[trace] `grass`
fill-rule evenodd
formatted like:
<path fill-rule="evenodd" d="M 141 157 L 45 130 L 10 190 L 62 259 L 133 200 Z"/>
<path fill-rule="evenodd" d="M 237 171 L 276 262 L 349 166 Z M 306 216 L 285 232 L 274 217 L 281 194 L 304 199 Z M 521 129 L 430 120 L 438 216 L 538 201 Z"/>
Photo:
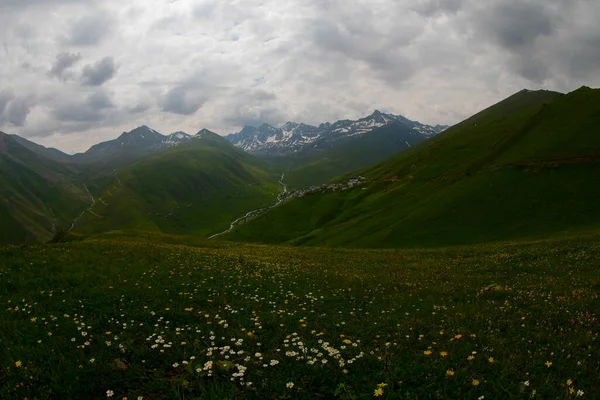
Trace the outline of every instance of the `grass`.
<path fill-rule="evenodd" d="M 129 166 L 116 170 L 108 183 L 104 178 L 104 186 L 95 205 L 78 222 L 75 230 L 87 234 L 122 229 L 137 229 L 175 234 L 206 236 L 223 231 L 229 227 L 230 222 L 249 211 L 272 204 L 279 189 L 276 183 L 277 175 L 265 169 L 266 164 L 233 146 L 220 137 L 207 137 L 145 158 Z"/>
<path fill-rule="evenodd" d="M 600 90 L 582 88 L 567 95 L 543 91 L 518 93 L 438 135 L 378 164 L 351 174 L 366 176 L 365 186 L 341 193 L 315 194 L 288 202 L 235 229 L 225 237 L 232 240 L 265 243 L 282 243 L 321 246 L 364 247 L 432 247 L 550 237 L 600 229 L 600 211 L 596 206 L 600 198 L 600 136 L 597 128 L 600 121 Z"/>
<path fill-rule="evenodd" d="M 68 227 L 71 221 L 78 215 L 78 208 L 85 206 L 85 197 L 82 199 L 83 188 L 75 183 L 72 175 L 68 175 L 61 166 L 52 161 L 40 162 L 34 154 L 25 154 L 31 157 L 30 162 L 19 161 L 11 156 L 0 154 L 0 207 L 4 210 L 0 213 L 8 215 L 8 221 L 14 221 L 0 224 L 0 244 L 14 243 L 17 236 L 21 242 L 45 241 L 51 238 L 53 228 L 61 228 Z M 29 150 L 23 149 L 23 153 L 30 153 Z M 15 232 L 23 232 L 16 236 Z"/>
<path fill-rule="evenodd" d="M 498 399 L 533 398 L 574 398 L 580 390 L 586 398 L 600 392 L 599 326 L 596 313 L 600 306 L 600 238 L 508 243 L 429 250 L 353 250 L 252 245 L 136 232 L 114 232 L 67 243 L 0 247 L 0 397 L 4 399 L 104 398 L 112 392 L 114 398 L 175 399 L 303 399 L 326 398 L 354 399 L 383 398 Z"/>

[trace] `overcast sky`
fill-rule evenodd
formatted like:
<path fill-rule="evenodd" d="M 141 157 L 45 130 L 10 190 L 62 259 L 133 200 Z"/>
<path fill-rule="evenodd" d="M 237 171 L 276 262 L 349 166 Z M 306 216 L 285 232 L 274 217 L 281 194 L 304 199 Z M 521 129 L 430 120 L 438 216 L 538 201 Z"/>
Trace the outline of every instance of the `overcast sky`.
<path fill-rule="evenodd" d="M 523 88 L 571 91 L 583 85 L 600 87 L 600 0 L 169 0 L 0 0 L 0 129 L 67 152 L 83 151 L 93 144 L 145 124 L 164 133 L 182 130 L 192 134 L 205 127 L 221 134 L 237 131 L 245 124 L 253 125 L 265 122 L 278 126 L 289 120 L 314 124 L 346 118 L 355 119 L 370 114 L 374 109 L 397 114 L 428 124 L 453 124 Z"/>

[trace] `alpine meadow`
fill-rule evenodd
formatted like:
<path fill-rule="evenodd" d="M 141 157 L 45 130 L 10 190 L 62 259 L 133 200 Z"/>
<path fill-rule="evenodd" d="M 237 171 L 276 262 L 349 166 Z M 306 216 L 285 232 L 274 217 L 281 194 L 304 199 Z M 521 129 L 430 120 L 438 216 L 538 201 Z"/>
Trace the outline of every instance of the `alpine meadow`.
<path fill-rule="evenodd" d="M 176 400 L 315 399 L 600 399 L 600 99 L 598 3 L 546 1 L 437 1 L 377 2 L 234 0 L 28 1 L 5 0 L 0 11 L 0 400 L 99 399 Z"/>

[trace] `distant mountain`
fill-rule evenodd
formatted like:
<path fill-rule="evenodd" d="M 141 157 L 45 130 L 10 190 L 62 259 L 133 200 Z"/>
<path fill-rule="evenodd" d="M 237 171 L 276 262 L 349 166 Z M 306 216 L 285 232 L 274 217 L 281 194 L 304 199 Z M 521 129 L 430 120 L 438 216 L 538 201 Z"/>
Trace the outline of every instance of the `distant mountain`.
<path fill-rule="evenodd" d="M 191 136 L 183 132 L 176 132 L 169 135 L 164 135 L 153 129 L 143 125 L 128 132 L 124 132 L 116 139 L 100 143 L 93 146 L 84 153 L 74 155 L 73 160 L 80 163 L 100 163 L 104 164 L 112 162 L 117 162 L 117 164 L 124 164 L 179 144 L 189 140 Z"/>
<path fill-rule="evenodd" d="M 98 195 L 93 207 L 76 223 L 75 232 L 94 233 L 120 229 L 137 229 L 187 235 L 208 235 L 218 233 L 226 229 L 232 220 L 251 210 L 272 204 L 278 191 L 277 175 L 269 171 L 267 163 L 234 146 L 222 137 L 204 128 L 192 137 L 178 137 L 184 142 L 115 170 L 110 180 Z"/>
<path fill-rule="evenodd" d="M 90 201 L 84 185 L 78 180 L 79 171 L 71 164 L 62 163 L 56 160 L 63 157 L 60 152 L 37 145 L 15 135 L 10 135 L 0 132 L 0 222 L 0 244 L 44 241 L 50 239 L 59 228 L 68 228 L 72 222 Z"/>
<path fill-rule="evenodd" d="M 71 156 L 61 151 L 54 148 L 47 148 L 45 147 L 30 141 L 17 135 L 11 134 L 13 135 L 9 135 L 11 138 L 24 147 L 39 155 L 43 156 L 58 162 L 68 162 L 72 161 Z"/>
<path fill-rule="evenodd" d="M 326 143 L 331 144 L 334 140 L 362 135 L 392 123 L 400 124 L 417 132 L 426 137 L 436 135 L 448 127 L 439 125 L 434 127 L 410 120 L 402 116 L 382 113 L 376 110 L 373 114 L 355 121 L 351 120 L 341 120 L 334 123 L 324 123 L 318 126 L 307 125 L 302 123 L 288 122 L 279 128 L 267 124 L 263 124 L 257 127 L 245 126 L 240 132 L 227 135 L 226 138 L 233 144 L 251 153 L 274 154 L 287 154 L 301 151 L 309 147 L 319 147 Z"/>
<path fill-rule="evenodd" d="M 600 230 L 600 90 L 584 87 L 566 95 L 549 91 L 522 91 L 452 127 L 443 133 L 389 158 L 336 180 L 342 182 L 359 175 L 365 178 L 361 186 L 345 191 L 323 191 L 293 199 L 238 227 L 223 238 L 254 242 L 320 246 L 371 247 L 435 247 L 499 241 L 575 236 Z"/>
<path fill-rule="evenodd" d="M 124 228 L 155 229 L 166 232 L 203 235 L 224 230 L 232 220 L 248 210 L 272 204 L 278 190 L 277 179 L 279 175 L 272 171 L 267 163 L 230 144 L 227 140 L 204 128 L 193 136 L 179 131 L 166 136 L 146 126 L 141 126 L 114 139 L 93 146 L 85 153 L 70 155 L 38 145 L 18 136 L 0 133 L 0 244 L 47 241 L 59 230 L 71 230 L 85 233 Z"/>
<path fill-rule="evenodd" d="M 325 183 L 333 178 L 370 165 L 418 144 L 427 139 L 423 134 L 397 121 L 392 121 L 363 134 L 339 137 L 332 135 L 326 135 L 314 141 L 313 144 L 285 157 L 271 158 L 272 163 L 282 159 L 279 164 L 285 166 L 285 181 L 292 188 L 298 188 Z"/>

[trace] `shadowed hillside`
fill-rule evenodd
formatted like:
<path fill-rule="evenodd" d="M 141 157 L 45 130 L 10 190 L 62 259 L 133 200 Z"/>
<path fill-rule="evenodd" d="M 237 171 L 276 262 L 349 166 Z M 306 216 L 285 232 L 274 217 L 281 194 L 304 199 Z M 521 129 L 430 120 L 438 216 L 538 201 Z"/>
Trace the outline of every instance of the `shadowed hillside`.
<path fill-rule="evenodd" d="M 232 145 L 216 134 L 207 132 L 177 147 L 145 158 L 129 166 L 115 170 L 111 182 L 99 196 L 93 207 L 88 210 L 74 228 L 77 232 L 91 233 L 117 229 L 131 228 L 192 235 L 206 235 L 227 229 L 231 221 L 243 213 L 272 203 L 278 190 L 275 176 L 265 170 L 266 164 Z"/>

